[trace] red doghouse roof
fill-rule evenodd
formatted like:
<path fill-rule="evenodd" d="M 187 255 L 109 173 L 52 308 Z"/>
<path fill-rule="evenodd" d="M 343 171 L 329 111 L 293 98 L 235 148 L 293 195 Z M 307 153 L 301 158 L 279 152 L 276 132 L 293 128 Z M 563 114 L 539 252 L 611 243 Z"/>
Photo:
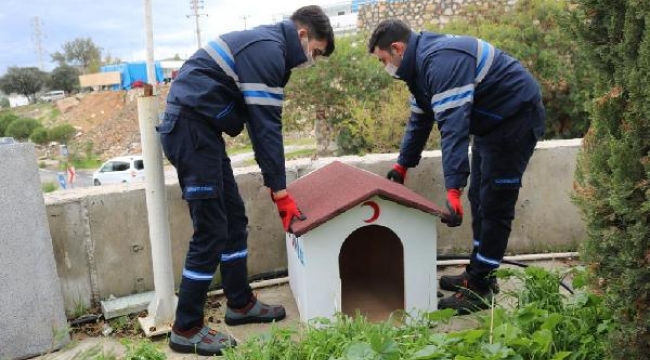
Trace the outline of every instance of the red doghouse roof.
<path fill-rule="evenodd" d="M 446 212 L 429 200 L 402 185 L 392 182 L 385 178 L 361 169 L 335 161 L 293 182 L 288 186 L 288 190 L 307 219 L 303 221 L 295 221 L 291 227 L 295 235 L 300 236 L 304 234 L 357 205 L 375 196 L 440 217 L 449 216 Z"/>

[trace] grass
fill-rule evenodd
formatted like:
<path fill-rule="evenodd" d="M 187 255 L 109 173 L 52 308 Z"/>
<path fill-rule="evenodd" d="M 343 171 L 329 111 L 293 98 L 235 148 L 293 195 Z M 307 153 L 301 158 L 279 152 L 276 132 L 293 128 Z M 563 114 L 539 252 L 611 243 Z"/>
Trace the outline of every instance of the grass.
<path fill-rule="evenodd" d="M 253 145 L 238 145 L 227 149 L 228 156 L 232 156 L 244 153 L 248 153 L 253 151 L 252 146 Z"/>
<path fill-rule="evenodd" d="M 93 170 L 98 168 L 102 164 L 102 160 L 97 158 L 91 158 L 89 159 L 73 159 L 69 161 L 68 165 L 74 166 L 76 170 L 83 169 L 88 169 Z M 59 161 L 58 170 L 63 171 L 67 170 L 65 161 Z"/>
<path fill-rule="evenodd" d="M 59 186 L 58 183 L 54 182 L 46 182 L 42 184 L 42 189 L 43 193 L 49 193 L 58 190 Z"/>

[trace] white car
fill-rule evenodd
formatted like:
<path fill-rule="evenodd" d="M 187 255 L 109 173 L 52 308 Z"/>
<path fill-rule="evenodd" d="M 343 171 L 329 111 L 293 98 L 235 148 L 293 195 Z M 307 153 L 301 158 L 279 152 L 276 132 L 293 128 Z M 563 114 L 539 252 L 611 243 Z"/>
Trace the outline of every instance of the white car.
<path fill-rule="evenodd" d="M 93 173 L 93 184 L 96 186 L 109 184 L 144 182 L 144 168 L 142 156 L 138 155 L 132 156 L 125 156 L 113 158 L 104 163 L 98 170 Z"/>
<path fill-rule="evenodd" d="M 56 91 L 51 91 L 44 94 L 40 99 L 45 102 L 51 102 L 63 99 L 65 98 L 65 92 L 61 90 L 54 90 Z"/>

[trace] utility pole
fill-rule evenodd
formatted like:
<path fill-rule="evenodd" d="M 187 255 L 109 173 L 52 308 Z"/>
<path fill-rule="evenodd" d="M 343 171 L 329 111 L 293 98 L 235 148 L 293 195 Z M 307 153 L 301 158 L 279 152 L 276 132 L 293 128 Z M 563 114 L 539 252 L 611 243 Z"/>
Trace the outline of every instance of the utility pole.
<path fill-rule="evenodd" d="M 241 15 L 241 19 L 243 19 L 244 23 L 244 30 L 248 29 L 247 28 L 247 19 L 251 16 L 247 15 L 243 15 L 242 17 Z"/>
<path fill-rule="evenodd" d="M 39 66 L 40 70 L 44 70 L 43 55 L 44 51 L 43 46 L 43 41 L 42 22 L 37 15 L 36 17 L 32 18 L 32 22 L 33 30 L 32 39 L 39 61 Z"/>
<path fill-rule="evenodd" d="M 196 35 L 198 48 L 202 48 L 199 19 L 200 16 L 207 16 L 209 15 L 200 13 L 200 11 L 204 9 L 204 0 L 190 0 L 190 7 L 192 11 L 192 14 L 185 17 L 194 17 L 195 19 Z"/>

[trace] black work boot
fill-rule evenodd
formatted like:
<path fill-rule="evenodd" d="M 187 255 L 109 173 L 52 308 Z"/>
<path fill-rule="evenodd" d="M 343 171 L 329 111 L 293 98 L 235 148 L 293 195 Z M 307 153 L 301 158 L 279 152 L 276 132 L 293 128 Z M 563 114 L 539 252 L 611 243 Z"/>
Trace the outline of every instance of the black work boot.
<path fill-rule="evenodd" d="M 442 289 L 448 289 L 454 286 L 456 293 L 449 297 L 441 299 L 438 304 L 438 309 L 454 309 L 458 315 L 463 315 L 489 308 L 494 295 L 493 288 L 492 279 L 478 279 L 465 272 L 459 276 L 449 276 L 444 279 L 444 288 L 443 285 L 443 278 L 441 278 L 440 285 Z"/>
<path fill-rule="evenodd" d="M 438 309 L 455 309 L 457 315 L 464 315 L 483 310 L 488 309 L 492 301 L 494 295 L 491 289 L 489 287 L 485 290 L 481 291 L 477 289 L 460 288 L 454 295 L 441 299 L 438 304 Z"/>
<path fill-rule="evenodd" d="M 453 276 L 454 275 L 449 275 L 441 276 L 439 283 L 440 289 L 450 291 L 457 291 L 462 288 L 467 288 L 471 277 L 465 270 L 462 274 Z M 495 277 L 488 278 L 490 288 L 494 294 L 498 294 L 500 289 Z"/>

